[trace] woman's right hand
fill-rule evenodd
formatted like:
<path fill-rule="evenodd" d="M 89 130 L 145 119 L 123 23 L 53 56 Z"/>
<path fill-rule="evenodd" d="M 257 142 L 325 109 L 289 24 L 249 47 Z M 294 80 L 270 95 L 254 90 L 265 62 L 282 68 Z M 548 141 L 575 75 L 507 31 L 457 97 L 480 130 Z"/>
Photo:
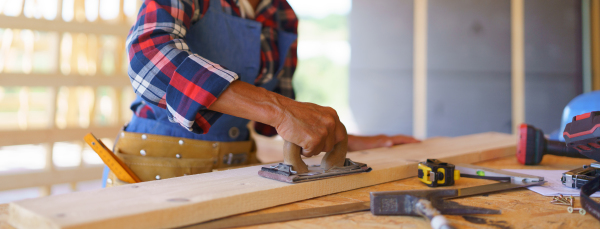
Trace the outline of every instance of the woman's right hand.
<path fill-rule="evenodd" d="M 279 135 L 284 139 L 299 146 L 303 149 L 302 154 L 308 157 L 316 155 L 322 152 L 330 152 L 337 143 L 344 140 L 347 134 L 344 126 L 340 121 L 336 111 L 329 107 L 325 107 L 310 103 L 300 102 L 294 100 L 259 87 L 240 81 L 234 81 L 229 86 L 209 108 L 211 110 L 267 124 L 276 128 Z"/>
<path fill-rule="evenodd" d="M 320 106 L 316 104 L 287 100 L 281 101 L 282 109 L 278 122 L 274 126 L 279 134 L 282 138 L 299 146 L 303 149 L 302 154 L 307 157 L 317 155 L 322 152 L 330 152 L 337 143 L 344 140 L 347 134 L 344 126 L 339 119 L 337 113 L 333 108 Z"/>

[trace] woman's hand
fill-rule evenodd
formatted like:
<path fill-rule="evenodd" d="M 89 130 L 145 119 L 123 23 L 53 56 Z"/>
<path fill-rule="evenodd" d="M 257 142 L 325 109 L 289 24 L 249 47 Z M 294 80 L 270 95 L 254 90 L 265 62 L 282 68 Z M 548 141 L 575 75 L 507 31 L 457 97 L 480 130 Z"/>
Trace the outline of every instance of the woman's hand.
<path fill-rule="evenodd" d="M 274 125 L 278 133 L 283 139 L 296 144 L 303 149 L 302 154 L 307 157 L 317 155 L 322 152 L 330 152 L 337 143 L 343 140 L 347 135 L 345 127 L 340 121 L 336 111 L 329 107 L 325 107 L 314 104 L 288 100 L 282 103 L 284 109 L 281 115 L 280 120 L 277 125 Z"/>
<path fill-rule="evenodd" d="M 389 136 L 385 135 L 369 136 L 360 136 L 348 135 L 348 151 L 356 151 L 384 147 L 390 147 L 394 145 L 404 144 L 409 143 L 416 143 L 421 142 L 411 136 L 401 135 Z"/>
<path fill-rule="evenodd" d="M 284 139 L 299 146 L 303 149 L 302 154 L 308 157 L 316 155 L 322 152 L 330 152 L 337 143 L 344 140 L 347 134 L 344 126 L 340 121 L 338 116 L 335 110 L 329 107 L 325 107 L 310 103 L 298 102 L 278 94 L 256 86 L 240 81 L 234 81 L 229 86 L 209 108 L 211 110 L 267 124 L 276 128 L 279 135 Z"/>

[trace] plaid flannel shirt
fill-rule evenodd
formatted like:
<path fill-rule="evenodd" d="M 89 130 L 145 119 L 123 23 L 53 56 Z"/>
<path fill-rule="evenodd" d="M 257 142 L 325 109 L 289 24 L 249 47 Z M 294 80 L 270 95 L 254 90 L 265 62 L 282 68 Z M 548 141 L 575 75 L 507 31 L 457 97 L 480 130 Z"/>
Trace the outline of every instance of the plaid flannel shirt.
<path fill-rule="evenodd" d="M 220 65 L 191 52 L 185 40 L 187 30 L 205 14 L 209 6 L 209 0 L 145 0 L 139 12 L 137 21 L 130 31 L 126 42 L 128 56 L 130 61 L 128 72 L 134 91 L 147 103 L 155 105 L 168 111 L 170 121 L 178 123 L 189 131 L 201 134 L 207 133 L 211 126 L 222 114 L 207 109 L 227 87 L 233 81 L 239 78 L 237 74 Z M 274 91 L 288 97 L 293 98 L 292 78 L 297 62 L 297 43 L 293 43 L 283 63 L 279 63 L 279 52 L 277 44 L 277 28 L 297 34 L 298 19 L 286 0 L 261 0 L 257 10 L 255 20 L 261 23 L 263 27 L 261 34 L 261 47 L 261 69 L 254 85 L 259 86 L 276 78 L 280 81 Z M 237 0 L 221 0 L 223 11 L 229 14 L 240 17 L 240 9 Z M 154 118 L 153 111 L 148 105 L 134 107 L 134 115 L 145 118 Z M 276 134 L 275 128 L 258 123 L 254 126 L 259 133 L 270 136 Z M 282 64 L 284 65 L 280 75 L 274 76 L 275 70 Z"/>

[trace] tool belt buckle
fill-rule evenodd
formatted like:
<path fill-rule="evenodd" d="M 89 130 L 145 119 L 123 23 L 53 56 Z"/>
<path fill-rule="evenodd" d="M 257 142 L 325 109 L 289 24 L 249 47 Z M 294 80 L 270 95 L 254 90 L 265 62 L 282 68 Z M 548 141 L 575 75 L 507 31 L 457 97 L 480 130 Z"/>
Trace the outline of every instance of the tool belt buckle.
<path fill-rule="evenodd" d="M 230 165 L 239 165 L 243 164 L 247 161 L 248 157 L 248 153 L 231 153 L 224 155 L 222 159 L 223 163 L 223 164 Z"/>

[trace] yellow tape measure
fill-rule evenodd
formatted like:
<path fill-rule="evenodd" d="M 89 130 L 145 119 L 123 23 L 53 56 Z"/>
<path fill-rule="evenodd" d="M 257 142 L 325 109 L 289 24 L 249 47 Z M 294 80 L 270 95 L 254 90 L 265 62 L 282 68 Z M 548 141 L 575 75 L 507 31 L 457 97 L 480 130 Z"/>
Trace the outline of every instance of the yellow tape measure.
<path fill-rule="evenodd" d="M 85 142 L 98 154 L 103 161 L 117 177 L 119 179 L 126 182 L 131 183 L 137 183 L 141 181 L 129 167 L 122 161 L 109 149 L 99 140 L 91 133 L 88 133 L 84 138 Z"/>

